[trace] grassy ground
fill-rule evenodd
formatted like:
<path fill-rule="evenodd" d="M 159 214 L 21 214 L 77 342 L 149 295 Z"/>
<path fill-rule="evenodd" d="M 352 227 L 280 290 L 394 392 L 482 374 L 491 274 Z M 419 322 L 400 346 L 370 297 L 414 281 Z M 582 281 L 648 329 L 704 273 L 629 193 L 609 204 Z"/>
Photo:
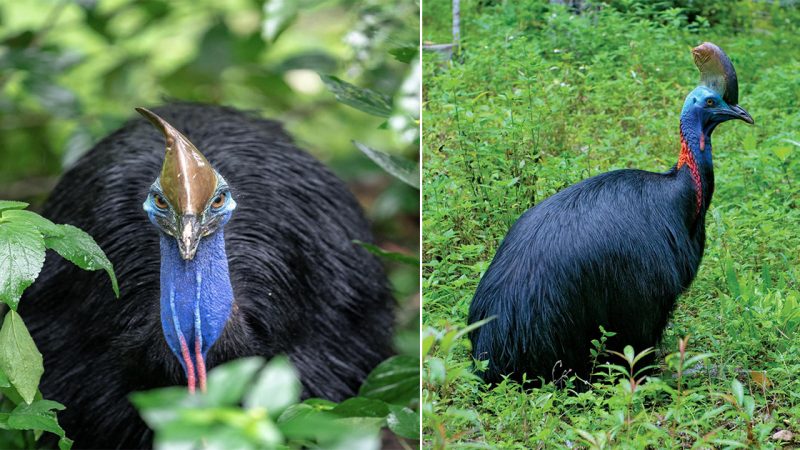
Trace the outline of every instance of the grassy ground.
<path fill-rule="evenodd" d="M 632 448 L 790 446 L 800 444 L 800 179 L 800 143 L 800 120 L 800 13 L 795 9 L 744 2 L 726 2 L 724 11 L 691 10 L 627 2 L 609 7 L 590 7 L 577 16 L 535 0 L 499 2 L 462 1 L 463 49 L 455 62 L 445 63 L 426 53 L 424 67 L 423 353 L 425 357 L 423 380 L 424 447 L 435 448 Z M 580 180 L 612 169 L 633 168 L 664 172 L 678 161 L 678 116 L 685 97 L 699 80 L 689 49 L 706 40 L 719 44 L 733 59 L 740 81 L 740 104 L 751 113 L 757 124 L 725 123 L 714 132 L 715 195 L 707 217 L 707 247 L 699 273 L 690 290 L 681 299 L 657 351 L 661 377 L 633 385 L 628 376 L 604 368 L 590 391 L 578 394 L 547 386 L 526 391 L 510 381 L 489 390 L 472 376 L 468 341 L 462 334 L 474 289 L 506 232 L 520 214 L 543 199 Z M 431 0 L 424 3 L 424 39 L 446 42 L 449 35 L 449 1 Z M 627 363 L 618 357 L 611 361 L 625 367 Z"/>

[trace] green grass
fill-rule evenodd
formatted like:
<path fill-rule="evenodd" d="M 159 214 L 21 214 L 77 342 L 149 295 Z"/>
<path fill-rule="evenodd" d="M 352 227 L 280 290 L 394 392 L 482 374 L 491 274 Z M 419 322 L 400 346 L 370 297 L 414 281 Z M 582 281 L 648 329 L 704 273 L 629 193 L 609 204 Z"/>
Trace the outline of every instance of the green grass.
<path fill-rule="evenodd" d="M 463 2 L 463 50 L 456 62 L 442 63 L 427 54 L 424 62 L 423 305 L 423 428 L 425 448 L 563 448 L 779 447 L 793 442 L 778 439 L 800 431 L 800 180 L 800 147 L 786 140 L 800 141 L 800 15 L 797 10 L 747 2 L 731 2 L 709 20 L 700 11 L 625 1 L 629 8 L 591 6 L 577 17 L 540 1 L 529 0 L 482 6 L 473 1 Z M 696 280 L 680 300 L 657 352 L 661 375 L 643 384 L 632 384 L 623 358 L 611 356 L 610 361 L 622 367 L 603 368 L 589 391 L 578 394 L 549 385 L 526 391 L 510 381 L 489 390 L 472 375 L 468 340 L 457 332 L 464 327 L 471 297 L 505 233 L 522 212 L 563 188 L 588 177 L 622 167 L 664 172 L 678 160 L 678 116 L 685 97 L 700 79 L 689 50 L 703 41 L 714 41 L 732 57 L 740 80 L 740 104 L 754 116 L 755 127 L 739 122 L 722 124 L 714 133 L 715 194 L 708 214 L 706 251 Z M 423 37 L 447 37 L 449 16 L 425 21 Z M 424 3 L 424 14 L 448 12 L 449 2 L 434 0 Z M 688 335 L 683 353 L 677 342 Z"/>

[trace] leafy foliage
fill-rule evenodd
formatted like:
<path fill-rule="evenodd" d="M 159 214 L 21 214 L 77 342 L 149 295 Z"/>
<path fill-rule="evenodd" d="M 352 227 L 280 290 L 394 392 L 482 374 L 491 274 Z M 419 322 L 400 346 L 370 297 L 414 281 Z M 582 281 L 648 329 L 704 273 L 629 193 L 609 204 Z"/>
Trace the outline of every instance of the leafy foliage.
<path fill-rule="evenodd" d="M 60 450 L 67 450 L 73 445 L 57 422 L 57 411 L 66 408 L 57 402 L 42 399 L 38 390 L 39 382 L 44 371 L 42 356 L 38 350 L 20 315 L 16 311 L 22 292 L 35 281 L 44 262 L 46 249 L 52 249 L 76 265 L 86 270 L 104 269 L 110 277 L 114 291 L 119 296 L 118 288 L 112 265 L 91 237 L 81 230 L 69 225 L 57 225 L 38 215 L 25 209 L 28 205 L 22 202 L 0 201 L 0 300 L 11 309 L 5 314 L 0 334 L 0 430 L 6 430 L 5 434 L 0 434 L 0 448 L 32 448 L 43 431 L 55 434 L 60 438 L 59 443 Z"/>
<path fill-rule="evenodd" d="M 580 13 L 542 1 L 494 2 L 462 1 L 462 50 L 457 61 L 442 62 L 434 55 L 424 54 L 423 216 L 423 445 L 433 448 L 704 448 L 777 447 L 795 443 L 800 409 L 797 397 L 800 362 L 798 303 L 800 297 L 797 222 L 800 218 L 797 147 L 786 140 L 800 142 L 800 88 L 794 76 L 800 68 L 800 15 L 795 8 L 777 3 L 730 2 L 718 8 L 735 14 L 702 21 L 694 9 L 712 6 L 683 7 L 676 2 L 624 2 L 629 8 L 608 7 L 589 1 Z M 716 42 L 733 60 L 739 76 L 741 105 L 755 117 L 756 127 L 722 125 L 714 133 L 715 191 L 707 221 L 706 251 L 696 281 L 681 299 L 656 353 L 657 375 L 641 383 L 639 348 L 612 354 L 600 338 L 594 345 L 596 379 L 588 391 L 557 390 L 551 383 L 530 391 L 509 380 L 489 389 L 474 377 L 463 325 L 474 290 L 507 230 L 526 209 L 573 183 L 608 170 L 631 167 L 660 172 L 674 165 L 679 150 L 678 117 L 685 96 L 699 80 L 688 50 L 702 41 Z M 449 1 L 424 2 L 424 40 L 449 41 Z"/>
<path fill-rule="evenodd" d="M 0 197 L 29 200 L 35 210 L 60 174 L 95 143 L 130 117 L 133 107 L 174 99 L 230 105 L 280 120 L 301 145 L 327 164 L 350 185 L 374 225 L 377 244 L 360 244 L 386 259 L 389 275 L 399 302 L 395 341 L 401 362 L 418 365 L 419 261 L 412 256 L 419 248 L 418 170 L 411 161 L 419 156 L 419 3 L 414 1 L 328 1 L 236 0 L 227 2 L 177 0 L 52 2 L 48 0 L 0 3 L 0 123 Z M 183 442 L 194 437 L 182 433 L 207 426 L 221 432 L 206 445 L 267 447 L 277 442 L 318 442 L 347 448 L 374 445 L 374 429 L 386 426 L 400 436 L 411 439 L 418 402 L 405 397 L 411 389 L 383 393 L 397 404 L 378 398 L 359 398 L 373 406 L 370 417 L 339 411 L 335 424 L 367 422 L 369 433 L 358 433 L 342 441 L 329 420 L 315 426 L 316 415 L 301 421 L 307 409 L 334 414 L 333 409 L 351 407 L 310 400 L 298 405 L 295 390 L 274 391 L 272 385 L 293 386 L 288 370 L 271 371 L 273 378 L 256 379 L 263 362 L 252 361 L 214 370 L 226 388 L 210 390 L 198 411 L 182 410 L 180 419 L 151 422 L 162 442 Z M 7 278 L 0 245 L 0 287 L 0 300 L 11 304 L 36 277 L 47 247 L 87 270 L 109 270 L 115 292 L 118 286 L 107 260 L 80 230 L 52 223 L 27 211 L 9 212 L 27 207 L 21 202 L 0 202 L 0 235 L 12 226 L 33 231 L 13 234 L 13 240 L 39 244 L 28 260 L 13 259 L 20 268 Z M 137 398 L 143 411 L 157 411 L 173 406 L 154 393 L 152 409 L 145 394 Z M 272 412 L 277 401 L 290 407 L 280 415 L 298 415 L 278 429 Z M 25 437 L 6 442 L 0 435 L 0 448 L 34 447 L 34 441 Z M 360 152 L 354 142 L 370 149 L 370 159 Z M 177 403 L 185 394 L 174 390 L 172 399 Z M 19 245 L 7 251 L 18 255 Z M 3 373 L 0 384 L 10 384 Z"/>
<path fill-rule="evenodd" d="M 418 373 L 417 360 L 399 357 L 389 360 L 374 370 L 361 389 L 369 393 L 377 390 L 393 393 L 386 401 L 362 395 L 337 404 L 319 399 L 310 399 L 300 402 L 300 383 L 292 366 L 286 358 L 278 357 L 266 364 L 261 358 L 240 359 L 215 368 L 209 373 L 207 394 L 191 395 L 182 388 L 166 388 L 132 395 L 132 400 L 150 427 L 156 430 L 156 446 L 162 448 L 203 445 L 228 449 L 232 445 L 244 449 L 297 448 L 337 448 L 376 449 L 380 447 L 380 428 L 386 425 L 401 437 L 417 439 L 419 424 L 418 415 L 406 406 L 415 403 L 418 397 L 418 378 L 407 378 L 410 372 Z M 413 390 L 384 389 L 388 384 L 379 380 L 392 379 L 401 372 L 409 382 L 415 382 Z M 243 408 L 236 408 L 241 403 Z"/>

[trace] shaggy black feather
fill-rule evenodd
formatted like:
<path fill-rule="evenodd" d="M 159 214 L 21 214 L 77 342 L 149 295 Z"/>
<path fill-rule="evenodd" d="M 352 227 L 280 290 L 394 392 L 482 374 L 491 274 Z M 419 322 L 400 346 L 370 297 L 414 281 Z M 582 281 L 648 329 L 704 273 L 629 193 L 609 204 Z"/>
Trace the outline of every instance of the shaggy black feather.
<path fill-rule="evenodd" d="M 352 240 L 372 241 L 371 233 L 357 201 L 340 180 L 316 160 L 295 146 L 279 124 L 228 108 L 190 104 L 175 104 L 153 109 L 188 137 L 228 182 L 239 206 L 224 230 L 235 302 L 226 329 L 208 354 L 208 368 L 234 358 L 255 355 L 266 357 L 287 353 L 300 373 L 306 395 L 338 401 L 354 394 L 369 371 L 390 353 L 394 303 L 380 262 Z M 164 154 L 164 136 L 143 118 L 136 118 L 98 144 L 62 176 L 42 214 L 55 222 L 72 224 L 90 233 L 110 258 L 120 281 L 121 299 L 115 299 L 107 276 L 102 272 L 84 272 L 51 253 L 38 280 L 27 292 L 20 311 L 44 357 L 45 371 L 41 386 L 43 396 L 68 406 L 58 417 L 77 448 L 139 448 L 152 446 L 152 435 L 127 399 L 130 392 L 186 383 L 183 370 L 163 339 L 159 312 L 159 232 L 150 223 L 141 206 L 161 168 Z"/>
<path fill-rule="evenodd" d="M 618 350 L 629 343 L 637 352 L 657 344 L 679 294 L 686 290 L 695 276 L 703 253 L 705 212 L 713 191 L 713 173 L 710 169 L 702 173 L 705 195 L 701 211 L 696 212 L 696 193 L 688 166 L 665 173 L 655 173 L 638 170 L 620 170 L 599 175 L 564 189 L 527 211 L 510 230 L 481 281 L 471 304 L 468 322 L 472 323 L 493 316 L 497 318 L 470 333 L 475 359 L 488 360 L 488 368 L 481 374 L 487 382 L 501 382 L 505 374 L 521 382 L 525 372 L 528 380 L 557 380 L 568 371 L 588 380 L 590 369 L 590 340 L 599 337 L 599 325 L 618 334 L 608 341 L 608 348 Z"/>

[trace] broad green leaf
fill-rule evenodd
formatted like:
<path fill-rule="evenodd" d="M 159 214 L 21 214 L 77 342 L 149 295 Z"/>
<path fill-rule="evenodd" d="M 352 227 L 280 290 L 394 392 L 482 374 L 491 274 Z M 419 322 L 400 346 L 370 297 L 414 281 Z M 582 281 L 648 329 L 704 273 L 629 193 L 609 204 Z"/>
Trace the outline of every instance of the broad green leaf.
<path fill-rule="evenodd" d="M 24 290 L 31 285 L 38 275 L 43 265 L 45 257 L 45 248 L 42 236 L 37 230 L 22 222 L 9 222 L 1 221 L 0 226 L 0 301 L 9 305 L 12 310 L 16 310 L 20 298 Z"/>
<path fill-rule="evenodd" d="M 260 373 L 254 385 L 244 399 L 244 406 L 249 409 L 261 407 L 266 409 L 270 416 L 276 417 L 290 405 L 299 401 L 302 387 L 295 370 L 288 358 L 280 356 L 272 359 Z"/>
<path fill-rule="evenodd" d="M 28 203 L 16 201 L 0 200 L 0 212 L 8 210 L 20 210 L 25 208 L 29 206 Z"/>
<path fill-rule="evenodd" d="M 8 419 L 8 427 L 12 429 L 23 430 L 40 430 L 49 432 L 55 434 L 61 438 L 65 438 L 65 433 L 57 421 L 55 410 L 63 410 L 64 406 L 56 402 L 45 400 L 39 400 L 29 405 L 25 404 L 18 405 L 11 413 Z M 59 443 L 59 448 L 64 448 L 61 443 Z M 69 444 L 71 447 L 71 440 Z"/>
<path fill-rule="evenodd" d="M 419 261 L 417 258 L 397 252 L 390 252 L 382 249 L 376 245 L 358 240 L 353 240 L 352 242 L 363 247 L 371 253 L 377 256 L 386 258 L 390 260 L 410 265 L 419 266 Z"/>
<path fill-rule="evenodd" d="M 262 37 L 269 42 L 275 42 L 281 33 L 294 21 L 297 16 L 298 8 L 298 2 L 293 0 L 267 0 L 264 4 L 263 9 L 265 18 L 262 24 Z"/>
<path fill-rule="evenodd" d="M 419 180 L 419 168 L 417 164 L 411 161 L 373 149 L 356 141 L 353 141 L 356 147 L 374 162 L 388 173 L 407 184 L 417 189 L 420 187 Z"/>
<path fill-rule="evenodd" d="M 42 357 L 17 311 L 11 310 L 6 315 L 0 333 L 0 368 L 6 375 L 11 383 L 26 403 L 31 405 L 36 394 L 41 376 L 44 372 Z"/>
<path fill-rule="evenodd" d="M 380 400 L 362 397 L 354 397 L 346 400 L 339 404 L 331 410 L 331 413 L 341 417 L 375 417 L 384 418 L 390 413 L 389 407 L 386 403 Z"/>
<path fill-rule="evenodd" d="M 351 429 L 337 422 L 336 416 L 331 415 L 329 412 L 316 411 L 309 405 L 298 404 L 290 407 L 281 416 L 277 422 L 278 427 L 284 436 L 291 439 L 312 439 L 320 441 L 327 441 L 338 440 L 351 433 Z"/>
<path fill-rule="evenodd" d="M 394 433 L 402 437 L 413 439 L 419 439 L 420 422 L 418 413 L 406 407 L 402 407 L 397 405 L 392 405 L 390 408 L 391 412 L 387 418 L 387 425 Z"/>
<path fill-rule="evenodd" d="M 387 97 L 379 93 L 368 89 L 355 86 L 331 75 L 320 75 L 321 79 L 332 93 L 335 95 L 336 99 L 342 103 L 369 114 L 386 118 L 390 117 L 392 111 L 391 100 Z"/>
<path fill-rule="evenodd" d="M 42 355 L 37 348 L 22 319 L 16 311 L 12 310 L 6 314 L 0 334 L 0 368 L 25 402 L 29 404 L 34 400 L 44 368 L 42 364 Z"/>
<path fill-rule="evenodd" d="M 254 357 L 235 360 L 214 368 L 208 375 L 208 391 L 205 396 L 210 406 L 231 406 L 239 403 L 257 372 L 264 366 L 264 358 Z"/>
<path fill-rule="evenodd" d="M 0 368 L 0 388 L 7 388 L 11 386 L 10 382 L 4 372 Z"/>
<path fill-rule="evenodd" d="M 51 221 L 33 212 L 25 210 L 10 210 L 2 213 L 2 217 L 12 223 L 24 223 L 37 229 L 44 237 L 55 236 L 60 236 L 62 233 L 61 229 Z"/>
<path fill-rule="evenodd" d="M 201 396 L 195 395 L 193 396 L 189 395 L 185 387 L 167 387 L 169 388 L 156 389 L 144 392 L 135 392 L 129 395 L 130 400 L 136 407 L 140 415 L 150 428 L 157 430 L 165 426 L 174 422 L 179 416 L 181 410 L 194 406 L 201 406 Z"/>
<path fill-rule="evenodd" d="M 419 359 L 403 355 L 398 355 L 385 360 L 372 371 L 362 385 L 359 392 L 359 396 L 378 399 L 390 403 L 405 406 L 419 398 Z"/>
<path fill-rule="evenodd" d="M 112 265 L 102 250 L 89 234 L 78 228 L 67 224 L 57 225 L 62 234 L 58 236 L 49 236 L 45 237 L 45 245 L 49 248 L 55 251 L 64 258 L 83 269 L 92 271 L 101 269 L 105 270 L 111 279 L 112 287 L 117 297 L 119 297 L 119 289 Z"/>

